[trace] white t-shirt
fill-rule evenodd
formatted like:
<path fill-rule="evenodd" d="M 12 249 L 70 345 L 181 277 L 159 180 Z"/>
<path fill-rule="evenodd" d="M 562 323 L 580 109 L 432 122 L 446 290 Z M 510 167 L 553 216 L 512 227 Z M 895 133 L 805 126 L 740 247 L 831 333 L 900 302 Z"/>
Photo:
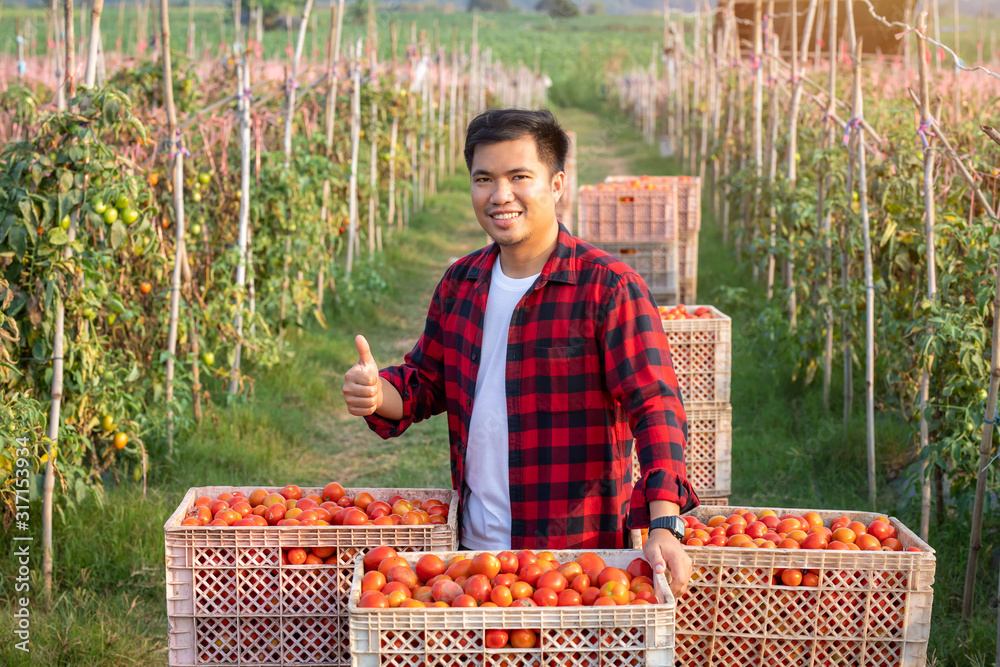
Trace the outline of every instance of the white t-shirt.
<path fill-rule="evenodd" d="M 463 546 L 476 550 L 505 550 L 511 548 L 511 521 L 508 460 L 509 444 L 505 385 L 508 332 L 513 311 L 522 297 L 533 285 L 539 274 L 521 279 L 512 279 L 503 274 L 498 257 L 494 265 L 484 318 L 482 345 L 465 461 L 465 481 L 469 492 L 463 507 L 463 528 L 460 541 Z"/>

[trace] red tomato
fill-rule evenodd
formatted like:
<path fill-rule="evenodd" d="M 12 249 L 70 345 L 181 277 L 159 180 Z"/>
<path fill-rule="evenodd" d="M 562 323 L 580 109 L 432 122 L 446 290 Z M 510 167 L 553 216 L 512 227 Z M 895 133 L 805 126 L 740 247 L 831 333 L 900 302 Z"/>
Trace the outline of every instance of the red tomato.
<path fill-rule="evenodd" d="M 626 569 L 626 573 L 632 578 L 643 576 L 652 578 L 653 574 L 652 568 L 646 560 L 642 558 L 634 558 L 629 564 Z"/>
<path fill-rule="evenodd" d="M 463 587 L 465 593 L 480 603 L 484 602 L 490 599 L 490 595 L 492 588 L 486 575 L 482 574 L 474 574 L 467 579 Z"/>
<path fill-rule="evenodd" d="M 485 575 L 486 579 L 491 579 L 501 572 L 501 564 L 498 558 L 492 554 L 487 552 L 483 552 L 475 556 L 472 560 L 469 572 L 473 575 Z"/>
<path fill-rule="evenodd" d="M 364 567 L 365 571 L 377 570 L 379 565 L 385 558 L 398 557 L 396 550 L 391 547 L 382 545 L 374 548 L 366 553 L 363 559 Z"/>
<path fill-rule="evenodd" d="M 469 595 L 465 594 L 461 594 L 451 601 L 451 607 L 469 607 L 474 608 L 478 606 L 476 599 Z"/>
<path fill-rule="evenodd" d="M 536 582 L 537 588 L 548 588 L 558 594 L 567 588 L 568 584 L 565 576 L 554 569 L 541 575 Z"/>
<path fill-rule="evenodd" d="M 362 594 L 358 606 L 361 608 L 389 608 L 389 603 L 388 598 L 381 592 L 372 590 Z"/>
<path fill-rule="evenodd" d="M 559 593 L 557 601 L 557 606 L 582 606 L 583 603 L 581 594 L 571 588 L 569 588 Z"/>
<path fill-rule="evenodd" d="M 500 569 L 500 573 L 505 574 L 514 574 L 521 568 L 517 557 L 512 551 L 503 551 L 496 555 L 501 565 Z"/>
<path fill-rule="evenodd" d="M 537 642 L 537 636 L 534 631 L 526 629 L 519 629 L 511 632 L 509 639 L 512 646 L 518 649 L 523 649 L 534 648 Z"/>
<path fill-rule="evenodd" d="M 513 596 L 510 588 L 504 585 L 500 585 L 493 588 L 490 593 L 490 600 L 499 607 L 509 607 L 513 601 Z"/>
<path fill-rule="evenodd" d="M 465 593 L 460 585 L 450 580 L 440 580 L 433 584 L 432 589 L 432 595 L 435 601 L 441 601 L 450 605 L 454 599 Z"/>
<path fill-rule="evenodd" d="M 499 629 L 488 629 L 485 634 L 485 644 L 488 649 L 500 649 L 507 645 L 509 636 L 506 630 Z"/>
<path fill-rule="evenodd" d="M 428 582 L 436 576 L 444 573 L 446 569 L 445 565 L 441 558 L 433 554 L 426 554 L 417 561 L 415 568 L 416 575 L 422 580 Z"/>
<path fill-rule="evenodd" d="M 532 597 L 533 601 L 540 607 L 553 607 L 558 605 L 558 594 L 550 588 L 542 587 L 536 589 Z"/>
<path fill-rule="evenodd" d="M 345 490 L 338 482 L 331 482 L 325 486 L 322 493 L 322 497 L 324 501 L 329 501 L 336 502 L 346 494 Z"/>

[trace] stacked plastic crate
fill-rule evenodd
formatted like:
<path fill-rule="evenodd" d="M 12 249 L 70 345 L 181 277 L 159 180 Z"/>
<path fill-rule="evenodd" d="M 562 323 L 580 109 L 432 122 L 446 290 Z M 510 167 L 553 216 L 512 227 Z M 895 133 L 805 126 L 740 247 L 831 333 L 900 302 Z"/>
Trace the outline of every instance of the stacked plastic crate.
<path fill-rule="evenodd" d="M 581 186 L 578 191 L 578 236 L 623 260 L 641 275 L 658 303 L 677 303 L 679 298 L 679 251 L 678 244 L 679 216 L 676 184 L 669 182 L 635 181 Z"/>
<path fill-rule="evenodd" d="M 664 303 L 695 303 L 697 298 L 698 247 L 701 222 L 701 178 L 686 176 L 610 176 L 605 179 L 606 185 L 644 188 L 653 185 L 673 185 L 676 189 L 677 215 L 677 253 L 678 293 L 675 299 Z M 639 267 L 633 266 L 638 271 L 645 277 Z"/>

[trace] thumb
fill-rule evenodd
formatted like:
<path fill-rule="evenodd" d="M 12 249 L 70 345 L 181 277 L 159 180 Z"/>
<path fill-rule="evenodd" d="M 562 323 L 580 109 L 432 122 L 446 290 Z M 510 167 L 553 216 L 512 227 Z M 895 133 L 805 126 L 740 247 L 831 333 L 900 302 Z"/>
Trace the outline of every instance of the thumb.
<path fill-rule="evenodd" d="M 660 548 L 658 544 L 651 544 L 648 540 L 643 550 L 647 561 L 655 573 L 663 573 L 666 569 L 666 565 Z"/>
<path fill-rule="evenodd" d="M 359 358 L 359 363 L 366 366 L 377 366 L 371 353 L 369 344 L 363 335 L 357 335 L 355 340 Z"/>

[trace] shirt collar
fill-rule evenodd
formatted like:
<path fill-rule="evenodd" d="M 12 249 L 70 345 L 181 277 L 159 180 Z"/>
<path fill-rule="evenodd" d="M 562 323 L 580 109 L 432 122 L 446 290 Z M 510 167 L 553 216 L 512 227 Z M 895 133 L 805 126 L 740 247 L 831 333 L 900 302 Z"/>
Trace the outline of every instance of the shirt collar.
<path fill-rule="evenodd" d="M 559 282 L 569 284 L 576 284 L 578 280 L 578 262 L 575 251 L 579 240 L 572 236 L 560 221 L 556 248 L 544 266 L 535 287 L 537 289 L 549 281 Z M 466 279 L 475 281 L 478 286 L 485 286 L 491 277 L 493 265 L 499 256 L 499 247 L 495 242 L 490 244 L 474 263 L 471 269 L 466 275 Z"/>

